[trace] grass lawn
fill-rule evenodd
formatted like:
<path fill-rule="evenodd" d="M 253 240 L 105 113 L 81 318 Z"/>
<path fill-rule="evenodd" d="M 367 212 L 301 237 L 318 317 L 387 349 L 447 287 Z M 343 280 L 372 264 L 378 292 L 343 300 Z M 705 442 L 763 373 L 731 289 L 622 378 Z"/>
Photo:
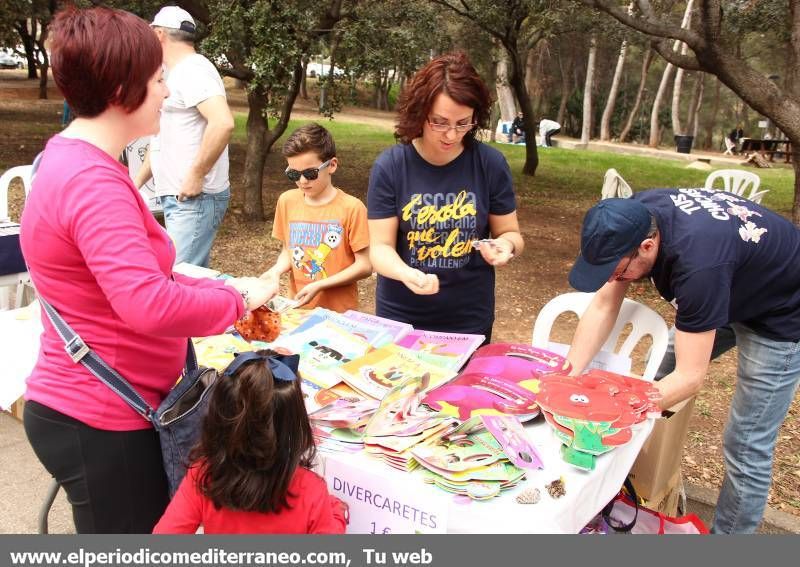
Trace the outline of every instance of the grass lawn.
<path fill-rule="evenodd" d="M 518 194 L 525 205 L 543 201 L 563 202 L 567 195 L 572 195 L 575 204 L 583 207 L 599 198 L 604 172 L 611 167 L 615 168 L 635 191 L 661 187 L 702 187 L 709 172 L 685 167 L 688 162 L 651 157 L 624 155 L 616 153 L 550 148 L 539 151 L 540 164 L 534 177 L 524 176 L 521 172 L 525 157 L 525 147 L 507 144 L 492 144 L 506 156 L 511 168 Z M 376 156 L 384 149 L 394 143 L 392 132 L 385 128 L 357 123 L 323 119 L 318 121 L 332 133 L 343 165 L 363 175 L 365 184 L 369 169 Z M 793 200 L 794 184 L 794 171 L 786 166 L 770 169 L 738 168 L 756 172 L 761 178 L 761 189 L 771 189 L 762 201 L 764 205 L 785 215 L 790 215 Z M 235 140 L 245 142 L 245 115 L 237 112 Z M 288 133 L 307 122 L 306 120 L 291 120 L 284 136 L 274 146 L 273 153 L 279 154 L 279 148 Z"/>

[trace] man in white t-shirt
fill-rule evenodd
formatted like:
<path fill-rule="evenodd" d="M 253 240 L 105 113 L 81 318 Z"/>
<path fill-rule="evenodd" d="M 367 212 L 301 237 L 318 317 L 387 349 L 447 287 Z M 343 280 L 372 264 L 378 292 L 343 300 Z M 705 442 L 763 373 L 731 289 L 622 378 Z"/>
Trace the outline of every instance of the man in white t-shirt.
<path fill-rule="evenodd" d="M 540 143 L 540 147 L 552 147 L 552 137 L 560 132 L 561 126 L 558 122 L 544 118 L 539 121 Z"/>
<path fill-rule="evenodd" d="M 230 199 L 228 143 L 235 124 L 228 105 L 222 79 L 213 64 L 194 50 L 196 26 L 191 14 L 176 6 L 166 6 L 157 13 L 151 25 L 161 44 L 166 68 L 165 77 L 170 94 L 163 104 L 159 134 L 152 138 L 148 156 L 136 177 L 136 185 L 142 187 L 152 175 L 155 182 L 155 190 L 163 208 L 167 230 L 175 243 L 177 251 L 176 263 L 184 262 L 207 267 L 211 246 Z"/>

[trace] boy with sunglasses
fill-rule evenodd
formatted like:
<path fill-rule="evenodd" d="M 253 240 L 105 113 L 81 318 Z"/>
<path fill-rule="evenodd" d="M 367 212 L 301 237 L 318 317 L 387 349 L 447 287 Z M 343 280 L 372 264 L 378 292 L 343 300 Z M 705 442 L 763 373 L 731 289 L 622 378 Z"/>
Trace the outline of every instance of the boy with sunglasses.
<path fill-rule="evenodd" d="M 282 194 L 279 198 L 275 214 L 272 236 L 283 242 L 283 247 L 274 265 L 262 275 L 262 279 L 279 281 L 281 274 L 290 271 L 290 292 L 303 308 L 323 307 L 339 312 L 358 308 L 357 281 L 370 275 L 372 271 L 368 250 L 369 244 L 366 208 L 360 200 L 347 194 L 332 184 L 332 176 L 338 166 L 333 138 L 327 130 L 314 122 L 294 130 L 285 143 L 281 152 L 289 164 L 284 174 L 298 186 Z"/>

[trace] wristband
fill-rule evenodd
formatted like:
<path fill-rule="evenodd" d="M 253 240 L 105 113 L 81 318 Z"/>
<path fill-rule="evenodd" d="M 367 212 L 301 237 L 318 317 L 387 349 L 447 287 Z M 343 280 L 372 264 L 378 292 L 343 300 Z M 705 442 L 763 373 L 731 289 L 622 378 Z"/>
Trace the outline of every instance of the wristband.
<path fill-rule="evenodd" d="M 249 306 L 249 294 L 248 290 L 245 289 L 240 291 L 240 293 L 244 303 L 244 309 L 246 312 L 249 311 L 248 304 Z"/>

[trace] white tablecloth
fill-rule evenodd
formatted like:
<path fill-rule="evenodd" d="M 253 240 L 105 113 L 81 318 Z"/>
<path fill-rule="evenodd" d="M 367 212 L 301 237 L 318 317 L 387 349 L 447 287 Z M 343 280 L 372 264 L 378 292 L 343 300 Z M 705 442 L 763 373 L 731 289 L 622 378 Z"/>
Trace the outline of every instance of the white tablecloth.
<path fill-rule="evenodd" d="M 383 527 L 389 527 L 392 533 L 436 532 L 459 533 L 577 533 L 617 494 L 653 426 L 653 419 L 638 425 L 630 442 L 598 458 L 595 470 L 589 472 L 580 470 L 564 462 L 559 453 L 560 443 L 541 417 L 525 428 L 544 462 L 544 469 L 527 472 L 527 481 L 489 501 L 473 501 L 424 484 L 418 474 L 398 471 L 365 454 L 321 454 L 319 472 L 324 475 L 332 492 L 349 504 L 351 512 L 350 533 L 383 533 Z M 386 498 L 408 504 L 411 509 L 424 509 L 427 501 L 429 510 L 441 510 L 445 507 L 443 526 L 421 525 L 421 513 L 414 522 L 413 510 L 404 514 L 386 510 Z M 527 487 L 539 488 L 542 500 L 536 504 L 518 504 L 515 497 Z M 563 478 L 567 494 L 557 499 L 551 498 L 544 486 L 557 478 Z M 355 479 L 355 483 L 344 483 L 341 477 Z M 340 478 L 334 482 L 332 468 Z"/>
<path fill-rule="evenodd" d="M 424 484 L 420 474 L 400 472 L 365 454 L 319 454 L 319 472 L 325 476 L 332 492 L 350 505 L 352 519 L 349 531 L 353 533 L 381 533 L 388 528 L 392 533 L 437 532 L 460 533 L 576 533 L 617 493 L 653 426 L 652 419 L 636 427 L 631 442 L 598 458 L 595 470 L 590 472 L 581 471 L 564 462 L 559 453 L 560 444 L 549 426 L 540 417 L 525 428 L 539 452 L 545 468 L 528 472 L 526 482 L 488 501 L 473 501 Z M 38 355 L 41 324 L 37 311 L 25 314 L 29 307 L 18 310 L 0 312 L 0 359 L 3 363 L 0 378 L 0 407 L 7 408 L 24 393 L 25 381 Z M 541 499 L 538 504 L 523 505 L 516 502 L 515 497 L 528 486 L 540 489 Z M 544 485 L 563 477 L 567 494 L 558 499 L 550 498 Z"/>
<path fill-rule="evenodd" d="M 7 409 L 19 398 L 25 393 L 25 380 L 30 373 L 38 357 L 40 336 L 42 329 L 38 308 L 34 307 L 27 307 L 20 309 L 0 312 L 0 409 Z"/>

